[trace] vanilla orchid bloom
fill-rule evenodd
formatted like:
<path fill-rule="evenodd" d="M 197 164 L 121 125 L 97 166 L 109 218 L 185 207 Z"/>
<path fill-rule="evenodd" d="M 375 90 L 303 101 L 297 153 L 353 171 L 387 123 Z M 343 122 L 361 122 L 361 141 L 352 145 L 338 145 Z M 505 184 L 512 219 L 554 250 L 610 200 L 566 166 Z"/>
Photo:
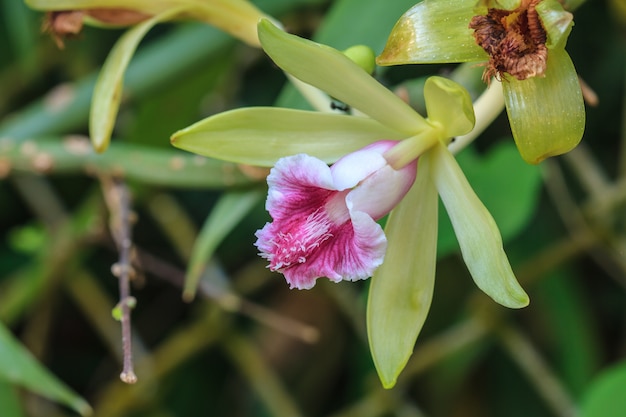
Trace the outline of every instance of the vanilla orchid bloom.
<path fill-rule="evenodd" d="M 269 260 L 269 269 L 283 273 L 291 288 L 312 289 L 318 277 L 326 277 L 335 282 L 343 280 L 354 281 L 368 278 L 383 261 L 387 243 L 383 230 L 376 221 L 384 216 L 401 200 L 415 180 L 417 161 L 412 162 L 399 170 L 391 168 L 382 154 L 395 145 L 394 141 L 380 141 L 343 157 L 329 168 L 325 162 L 305 154 L 301 154 L 280 159 L 267 177 L 269 189 L 266 207 L 274 220 L 257 233 L 257 246 L 261 252 L 261 256 Z"/>
<path fill-rule="evenodd" d="M 278 66 L 291 76 L 324 92 L 356 111 L 354 115 L 262 107 L 236 109 L 209 117 L 175 133 L 170 140 L 174 146 L 206 156 L 245 164 L 276 167 L 269 179 L 270 191 L 266 205 L 275 221 L 258 233 L 257 245 L 270 262 L 270 268 L 283 272 L 293 287 L 308 288 L 317 276 L 326 275 L 332 280 L 362 278 L 375 268 L 369 290 L 367 314 L 368 335 L 373 359 L 383 385 L 388 389 L 393 386 L 412 353 L 416 339 L 425 321 L 433 295 L 436 263 L 438 194 L 442 199 L 460 245 L 464 262 L 478 287 L 501 305 L 520 309 L 528 304 L 529 298 L 517 281 L 502 246 L 501 236 L 493 218 L 474 192 L 447 146 L 452 138 L 472 131 L 475 121 L 472 103 L 466 90 L 452 81 L 439 77 L 431 77 L 425 82 L 424 93 L 428 118 L 423 117 L 344 54 L 332 48 L 288 34 L 266 20 L 261 20 L 258 27 L 261 46 Z M 387 246 L 381 266 L 378 245 L 382 238 L 371 221 L 392 209 L 385 227 Z M 414 183 L 398 204 L 405 168 L 420 158 Z M 362 152 L 380 151 L 386 168 L 370 167 Z M 362 231 L 374 237 L 366 248 L 359 247 L 354 236 Z M 391 148 L 378 150 L 382 138 L 400 141 Z M 358 254 L 358 259 L 339 259 L 339 254 Z M 399 184 L 385 173 L 395 169 Z M 318 260 L 312 254 L 319 243 Z M 365 216 L 368 229 L 360 228 Z M 315 161 L 299 154 L 306 154 L 321 160 Z M 291 249 L 301 254 L 290 257 Z M 361 148 L 376 143 L 376 148 Z M 329 169 L 323 165 L 335 162 Z"/>

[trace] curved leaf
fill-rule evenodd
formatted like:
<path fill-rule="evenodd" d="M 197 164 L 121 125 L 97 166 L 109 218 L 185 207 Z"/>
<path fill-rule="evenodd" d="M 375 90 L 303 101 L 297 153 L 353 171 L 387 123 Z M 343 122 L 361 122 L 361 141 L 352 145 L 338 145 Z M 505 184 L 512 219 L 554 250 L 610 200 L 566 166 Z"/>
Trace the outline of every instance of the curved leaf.
<path fill-rule="evenodd" d="M 479 2 L 475 0 L 424 0 L 411 8 L 398 20 L 391 33 L 383 51 L 377 59 L 378 65 L 393 65 L 419 63 L 446 63 L 476 61 L 487 60 L 487 55 L 482 48 L 477 45 L 473 36 L 473 32 L 468 26 L 473 16 L 486 13 L 486 8 L 476 7 Z"/>
<path fill-rule="evenodd" d="M 0 322 L 0 378 L 30 390 L 52 400 L 65 404 L 84 416 L 90 415 L 93 411 L 86 401 L 72 391 L 38 362 L 26 348 L 21 345 L 17 339 Z"/>
<path fill-rule="evenodd" d="M 581 90 L 577 75 L 572 62 L 566 51 L 562 49 L 549 50 L 545 77 L 535 77 L 520 81 L 505 74 L 503 86 L 507 111 L 514 138 L 521 155 L 527 162 L 536 164 L 548 157 L 566 153 L 575 147 L 582 140 L 585 124 L 585 112 Z"/>
<path fill-rule="evenodd" d="M 286 33 L 267 20 L 262 20 L 259 24 L 259 38 L 263 48 L 276 64 L 286 72 L 308 84 L 320 89 L 337 99 L 360 111 L 392 129 L 408 134 L 415 134 L 427 126 L 426 121 L 407 104 L 378 82 L 364 70 L 342 53 L 332 48 Z"/>
<path fill-rule="evenodd" d="M 194 124 L 174 134 L 171 139 L 172 145 L 191 152 L 224 160 L 260 166 L 272 166 L 281 157 L 301 153 L 305 153 L 328 162 L 333 162 L 342 156 L 375 141 L 383 139 L 402 139 L 404 135 L 382 125 L 374 120 L 362 117 L 277 108 L 255 107 L 233 110 L 215 115 Z"/>
<path fill-rule="evenodd" d="M 177 8 L 158 15 L 129 29 L 116 43 L 106 60 L 98 76 L 94 89 L 90 111 L 89 124 L 89 130 L 92 143 L 97 152 L 104 152 L 108 147 L 118 111 L 121 99 L 124 74 L 133 55 L 140 41 L 151 28 L 161 21 L 166 20 L 185 9 Z"/>
<path fill-rule="evenodd" d="M 451 153 L 440 143 L 433 149 L 432 170 L 435 184 L 448 213 L 461 248 L 463 258 L 477 286 L 497 302 L 507 307 L 514 308 L 520 308 L 529 304 L 529 298 L 517 281 L 502 246 L 502 242 L 499 230 L 491 215 L 475 194 L 460 168 Z"/>
<path fill-rule="evenodd" d="M 374 362 L 383 386 L 388 389 L 395 385 L 397 378 L 412 354 L 415 342 L 428 314 L 433 294 L 436 262 L 437 220 L 438 199 L 436 190 L 431 180 L 427 153 L 419 159 L 416 182 L 402 201 L 390 214 L 385 230 L 388 240 L 388 246 L 384 262 L 371 279 L 367 311 L 368 338 Z"/>

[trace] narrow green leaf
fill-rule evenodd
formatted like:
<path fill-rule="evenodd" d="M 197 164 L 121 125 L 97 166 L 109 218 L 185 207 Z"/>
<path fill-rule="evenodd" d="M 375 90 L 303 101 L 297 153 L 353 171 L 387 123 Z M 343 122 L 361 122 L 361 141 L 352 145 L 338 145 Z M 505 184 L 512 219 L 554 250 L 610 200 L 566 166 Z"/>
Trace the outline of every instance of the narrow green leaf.
<path fill-rule="evenodd" d="M 86 401 L 72 391 L 45 368 L 19 342 L 4 325 L 0 323 L 0 378 L 13 384 L 19 385 L 51 400 L 65 404 L 84 416 L 90 415 L 93 411 Z"/>
<path fill-rule="evenodd" d="M 473 129 L 475 122 L 475 118 L 472 100 L 467 90 L 460 85 L 451 80 L 442 77 L 432 76 L 427 79 L 424 88 L 424 96 L 427 110 L 428 120 L 439 123 L 441 127 L 445 130 L 445 137 L 450 138 L 466 134 Z"/>
<path fill-rule="evenodd" d="M 384 50 L 376 61 L 380 65 L 392 65 L 422 63 L 444 63 L 478 61 L 487 60 L 487 55 L 482 48 L 477 45 L 473 36 L 473 32 L 468 26 L 473 16 L 480 14 L 486 14 L 486 7 L 477 7 L 479 2 L 475 0 L 424 0 L 411 8 L 400 18 L 392 30 Z"/>
<path fill-rule="evenodd" d="M 624 394 L 624 388 L 626 385 L 626 362 L 623 362 L 608 369 L 598 376 L 590 385 L 583 398 L 581 409 L 581 417 L 622 417 L 626 409 L 626 397 Z"/>
<path fill-rule="evenodd" d="M 581 90 L 577 75 L 571 59 L 565 50 L 557 48 L 549 50 L 545 77 L 535 77 L 520 81 L 505 74 L 503 86 L 507 111 L 513 135 L 521 156 L 529 163 L 536 164 L 549 157 L 565 153 L 576 147 L 582 138 L 585 125 L 585 112 Z"/>
<path fill-rule="evenodd" d="M 514 308 L 520 308 L 528 305 L 529 301 L 528 297 L 517 281 L 502 246 L 501 236 L 497 226 L 491 215 L 474 192 L 454 158 L 442 143 L 433 148 L 432 172 L 437 189 L 446 208 L 461 248 L 463 258 L 477 286 L 497 302 L 507 307 Z"/>
<path fill-rule="evenodd" d="M 323 91 L 391 128 L 407 134 L 414 134 L 427 126 L 426 121 L 407 104 L 378 82 L 365 71 L 342 53 L 330 47 L 287 34 L 267 20 L 262 20 L 259 24 L 259 38 L 265 51 L 279 67 L 293 76 Z"/>
<path fill-rule="evenodd" d="M 278 108 L 254 107 L 233 110 L 215 115 L 194 124 L 174 134 L 171 139 L 173 145 L 191 152 L 223 160 L 261 166 L 272 166 L 281 157 L 301 153 L 305 153 L 331 163 L 346 154 L 381 139 L 403 139 L 403 135 L 369 118 Z"/>
<path fill-rule="evenodd" d="M 412 354 L 417 337 L 426 319 L 430 306 L 433 293 L 436 261 L 437 223 L 437 212 L 438 202 L 436 190 L 431 180 L 429 164 L 429 153 L 420 158 L 416 182 L 402 201 L 390 214 L 385 230 L 388 240 L 388 246 L 383 264 L 375 273 L 371 280 L 367 311 L 367 323 L 370 348 L 377 371 L 384 387 L 391 388 L 395 385 L 397 378 Z"/>
<path fill-rule="evenodd" d="M 215 250 L 223 239 L 249 212 L 263 197 L 264 192 L 258 189 L 239 191 L 231 191 L 222 196 L 208 216 L 194 245 L 186 275 L 183 293 L 183 297 L 187 300 L 192 300 L 195 296 L 198 284 L 209 260 L 213 255 Z"/>
<path fill-rule="evenodd" d="M 184 10 L 184 8 L 175 8 L 156 16 L 129 29 L 116 43 L 106 60 L 98 76 L 94 89 L 90 111 L 89 124 L 89 130 L 92 143 L 97 152 L 104 152 L 108 147 L 118 111 L 121 99 L 124 74 L 133 55 L 140 41 L 153 26 L 162 21 L 170 18 Z"/>

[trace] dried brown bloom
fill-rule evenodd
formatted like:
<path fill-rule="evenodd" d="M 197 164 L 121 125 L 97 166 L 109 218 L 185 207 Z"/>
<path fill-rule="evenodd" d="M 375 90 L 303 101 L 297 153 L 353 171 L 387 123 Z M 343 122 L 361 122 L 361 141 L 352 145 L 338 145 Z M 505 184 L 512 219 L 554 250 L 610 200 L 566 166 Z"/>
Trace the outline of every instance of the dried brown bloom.
<path fill-rule="evenodd" d="M 80 33 L 83 27 L 83 22 L 85 17 L 89 17 L 105 25 L 120 26 L 130 26 L 141 22 L 151 17 L 150 15 L 130 9 L 112 8 L 107 9 L 103 8 L 95 8 L 93 9 L 79 10 L 57 11 L 48 12 L 43 23 L 42 30 L 47 33 L 50 33 L 56 44 L 60 49 L 64 49 L 64 39 L 70 37 L 74 37 Z"/>
<path fill-rule="evenodd" d="M 55 11 L 46 13 L 46 15 L 42 27 L 42 31 L 51 34 L 52 37 L 59 49 L 64 49 L 64 39 L 70 36 L 76 36 L 82 31 L 84 12 L 79 10 L 71 10 L 69 11 Z"/>
<path fill-rule="evenodd" d="M 546 34 L 535 7 L 541 0 L 522 0 L 520 6 L 512 11 L 490 8 L 485 16 L 474 16 L 470 22 L 469 28 L 474 30 L 474 36 L 478 45 L 482 47 L 489 55 L 490 58 L 482 78 L 487 81 L 493 76 L 501 79 L 503 73 L 507 73 L 519 80 L 523 80 L 535 76 L 543 76 L 545 72 L 547 59 Z"/>

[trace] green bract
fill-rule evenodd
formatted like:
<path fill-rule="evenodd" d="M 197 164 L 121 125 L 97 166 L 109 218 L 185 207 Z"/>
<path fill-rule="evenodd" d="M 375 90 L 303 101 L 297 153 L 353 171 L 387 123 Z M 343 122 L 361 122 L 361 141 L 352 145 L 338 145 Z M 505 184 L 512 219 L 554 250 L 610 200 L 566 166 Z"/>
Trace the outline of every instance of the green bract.
<path fill-rule="evenodd" d="M 84 10 L 101 8 L 108 9 L 123 9 L 137 12 L 152 16 L 166 12 L 176 8 L 184 7 L 187 11 L 182 17 L 205 22 L 223 30 L 252 45 L 258 46 L 258 38 L 256 32 L 256 22 L 265 15 L 249 2 L 245 0 L 25 0 L 26 4 L 35 10 L 50 11 Z"/>
<path fill-rule="evenodd" d="M 296 79 L 324 91 L 365 116 L 354 116 L 274 108 L 251 108 L 235 110 L 210 117 L 172 135 L 172 145 L 203 155 L 256 165 L 271 166 L 279 158 L 298 153 L 306 153 L 329 162 L 377 140 L 390 139 L 402 140 L 384 155 L 392 167 L 399 168 L 419 158 L 416 182 L 405 198 L 391 213 L 386 228 L 388 247 L 384 264 L 374 273 L 367 310 L 368 335 L 374 361 L 383 385 L 392 388 L 411 354 L 415 341 L 427 315 L 433 292 L 437 239 L 437 192 L 441 195 L 455 227 L 466 264 L 478 286 L 493 299 L 508 307 L 519 308 L 528 304 L 528 298 L 515 279 L 503 249 L 500 234 L 491 216 L 475 194 L 446 146 L 450 138 L 470 132 L 475 122 L 471 99 L 466 90 L 448 79 L 432 76 L 425 82 L 424 91 L 428 118 L 424 118 L 374 79 L 362 68 L 342 53 L 330 47 L 287 34 L 264 19 L 259 24 L 259 38 L 263 48 L 279 67 Z"/>
<path fill-rule="evenodd" d="M 585 114 L 582 96 L 575 69 L 564 48 L 573 24 L 571 13 L 565 11 L 557 0 L 542 0 L 535 7 L 546 33 L 546 46 L 548 50 L 547 67 L 544 77 L 536 76 L 520 81 L 505 73 L 502 77 L 507 111 L 516 143 L 523 158 L 530 163 L 538 163 L 548 157 L 568 152 L 580 142 L 584 129 Z M 472 17 L 487 14 L 487 8 L 484 3 L 473 0 L 424 0 L 413 7 L 402 16 L 393 28 L 384 51 L 376 60 L 379 65 L 484 61 L 490 57 L 476 42 L 469 26 Z M 513 10 L 520 5 L 520 0 L 497 3 L 508 10 Z"/>

